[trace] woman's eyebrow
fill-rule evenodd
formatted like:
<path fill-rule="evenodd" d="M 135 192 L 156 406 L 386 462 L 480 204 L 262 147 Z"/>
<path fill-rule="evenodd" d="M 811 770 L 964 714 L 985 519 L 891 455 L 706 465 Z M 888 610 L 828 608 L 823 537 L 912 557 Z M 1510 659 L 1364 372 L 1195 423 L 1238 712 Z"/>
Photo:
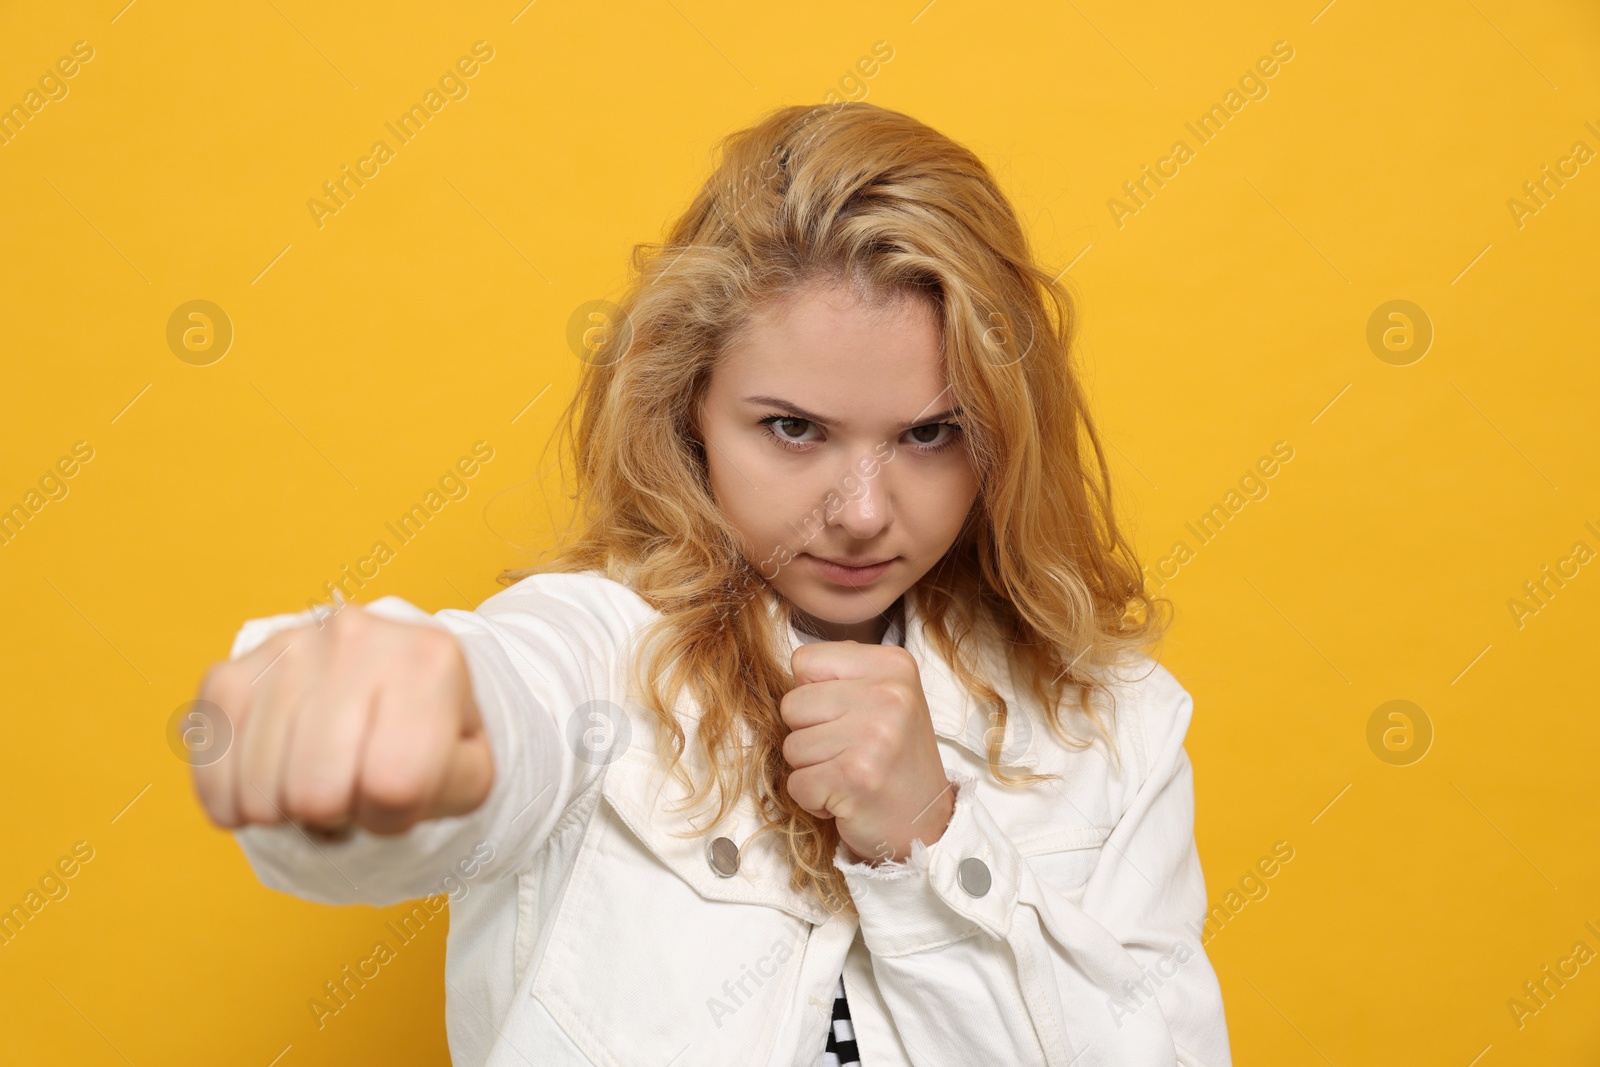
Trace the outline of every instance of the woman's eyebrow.
<path fill-rule="evenodd" d="M 838 425 L 835 421 L 822 415 L 810 412 L 796 404 L 781 398 L 763 395 L 744 397 L 745 402 L 786 409 L 802 420 L 823 425 Z M 943 420 L 963 416 L 963 410 L 958 406 L 928 416 L 920 417 L 913 421 L 904 423 L 901 429 L 908 429 Z"/>

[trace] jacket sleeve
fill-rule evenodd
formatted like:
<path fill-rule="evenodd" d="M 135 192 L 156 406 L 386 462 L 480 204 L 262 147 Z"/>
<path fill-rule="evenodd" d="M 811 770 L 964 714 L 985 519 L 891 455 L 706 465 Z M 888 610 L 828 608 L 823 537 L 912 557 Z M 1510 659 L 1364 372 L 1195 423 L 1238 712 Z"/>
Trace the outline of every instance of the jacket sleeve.
<path fill-rule="evenodd" d="M 1232 1067 L 1219 983 L 1201 944 L 1207 897 L 1194 838 L 1192 768 L 1182 745 L 1193 709 L 1190 695 L 1161 667 L 1134 711 L 1131 733 L 1147 772 L 1106 839 L 1078 903 L 1043 884 L 977 795 L 973 774 L 947 768 L 947 778 L 958 787 L 951 822 L 932 847 L 916 840 L 906 862 L 848 864 L 842 848 L 835 858 L 850 885 L 877 983 L 912 1062 L 922 1067 L 956 1063 L 1000 1062 L 1045 1067 Z M 965 860 L 972 878 L 958 874 Z"/>
<path fill-rule="evenodd" d="M 454 891 L 465 882 L 497 879 L 521 868 L 544 843 L 563 811 L 605 760 L 581 757 L 582 745 L 568 743 L 569 725 L 586 702 L 610 701 L 610 655 L 602 625 L 580 605 L 537 588 L 537 575 L 491 598 L 474 611 L 446 609 L 432 615 L 398 596 L 386 596 L 362 606 L 349 605 L 341 610 L 364 610 L 389 619 L 442 627 L 454 633 L 461 645 L 494 760 L 495 778 L 484 804 L 466 815 L 424 820 L 399 835 L 378 835 L 356 828 L 340 841 L 314 839 L 293 823 L 247 825 L 232 832 L 258 878 L 265 886 L 318 903 L 384 905 Z M 316 622 L 316 610 L 249 620 L 237 634 L 230 656 L 237 659 L 281 628 Z M 592 715 L 583 724 L 593 730 Z"/>

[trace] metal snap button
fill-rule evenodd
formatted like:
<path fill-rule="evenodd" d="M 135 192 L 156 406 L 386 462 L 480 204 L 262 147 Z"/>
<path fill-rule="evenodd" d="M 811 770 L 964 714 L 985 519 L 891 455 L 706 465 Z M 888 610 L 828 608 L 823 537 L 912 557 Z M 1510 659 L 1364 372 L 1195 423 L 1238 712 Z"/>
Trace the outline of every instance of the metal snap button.
<path fill-rule="evenodd" d="M 992 883 L 991 873 L 985 863 L 977 857 L 969 857 L 961 861 L 958 867 L 958 882 L 963 890 L 973 897 L 981 897 L 987 893 Z"/>
<path fill-rule="evenodd" d="M 730 877 L 737 872 L 739 861 L 739 848 L 732 839 L 722 835 L 711 842 L 708 853 L 710 865 L 719 876 Z"/>

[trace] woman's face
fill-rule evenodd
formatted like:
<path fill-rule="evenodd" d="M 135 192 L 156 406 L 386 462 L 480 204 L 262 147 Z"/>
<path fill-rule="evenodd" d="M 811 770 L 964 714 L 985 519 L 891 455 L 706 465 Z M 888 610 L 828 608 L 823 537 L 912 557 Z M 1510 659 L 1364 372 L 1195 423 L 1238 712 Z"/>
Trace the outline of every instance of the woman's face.
<path fill-rule="evenodd" d="M 800 625 L 827 640 L 881 641 L 895 601 L 943 557 L 962 529 L 980 487 L 943 373 L 937 309 L 921 294 L 903 294 L 882 307 L 867 304 L 836 282 L 793 291 L 786 299 L 766 305 L 737 331 L 711 378 L 700 419 L 713 493 L 720 508 L 743 537 L 746 556 L 767 582 L 797 608 Z M 822 561 L 888 564 L 852 574 L 831 571 Z"/>

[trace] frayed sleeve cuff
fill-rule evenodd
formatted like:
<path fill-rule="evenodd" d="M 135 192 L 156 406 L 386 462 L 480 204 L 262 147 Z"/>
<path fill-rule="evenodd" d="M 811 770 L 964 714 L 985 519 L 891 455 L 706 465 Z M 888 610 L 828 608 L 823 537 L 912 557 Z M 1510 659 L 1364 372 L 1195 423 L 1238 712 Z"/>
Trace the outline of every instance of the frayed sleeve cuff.
<path fill-rule="evenodd" d="M 859 915 L 864 943 L 875 956 L 898 956 L 934 948 L 982 931 L 993 939 L 1005 939 L 1018 898 L 1021 858 L 1014 844 L 1000 828 L 977 795 L 975 774 L 946 768 L 947 780 L 957 788 L 953 812 L 946 830 L 932 846 L 914 839 L 907 860 L 881 863 L 849 862 L 847 848 L 841 841 L 833 862 L 843 872 Z"/>

